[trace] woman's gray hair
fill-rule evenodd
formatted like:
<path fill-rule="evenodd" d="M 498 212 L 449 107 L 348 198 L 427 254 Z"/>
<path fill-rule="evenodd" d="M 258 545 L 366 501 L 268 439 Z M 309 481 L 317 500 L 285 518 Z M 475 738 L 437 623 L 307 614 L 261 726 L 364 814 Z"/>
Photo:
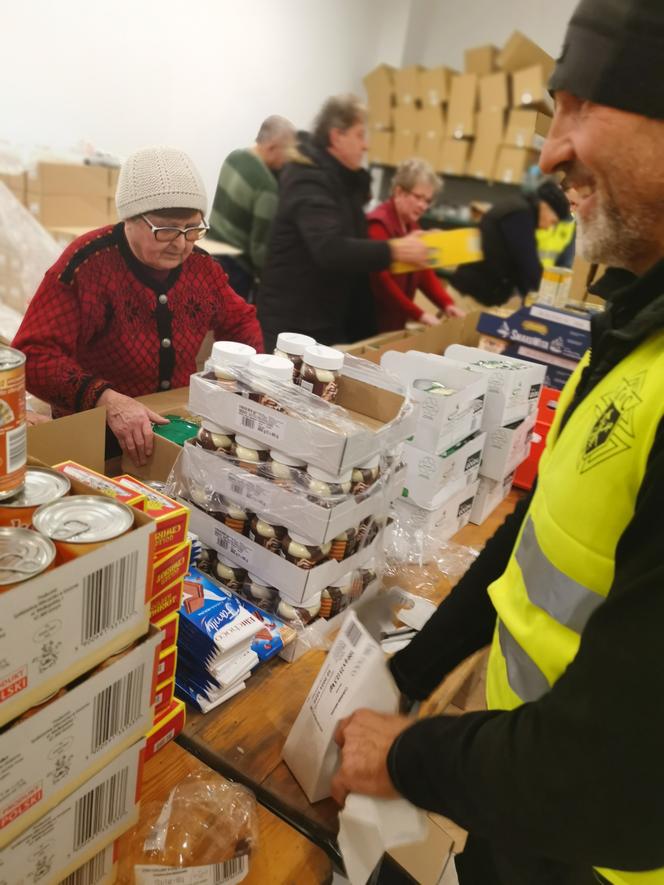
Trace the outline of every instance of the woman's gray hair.
<path fill-rule="evenodd" d="M 393 194 L 397 186 L 407 192 L 411 192 L 419 182 L 424 182 L 433 188 L 433 197 L 443 188 L 443 183 L 441 179 L 435 172 L 430 164 L 426 161 L 417 157 L 413 157 L 402 162 L 398 167 L 392 180 L 391 187 Z"/>
<path fill-rule="evenodd" d="M 367 118 L 366 108 L 354 94 L 344 94 L 330 97 L 326 100 L 315 119 L 312 128 L 312 136 L 315 143 L 322 148 L 327 148 L 330 144 L 330 133 L 332 129 L 347 130 L 358 123 L 365 123 Z"/>

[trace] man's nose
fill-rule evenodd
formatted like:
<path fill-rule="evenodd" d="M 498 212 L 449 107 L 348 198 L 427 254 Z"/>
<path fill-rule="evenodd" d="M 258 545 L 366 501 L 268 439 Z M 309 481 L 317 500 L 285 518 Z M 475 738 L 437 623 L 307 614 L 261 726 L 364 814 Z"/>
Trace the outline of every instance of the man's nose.
<path fill-rule="evenodd" d="M 574 155 L 573 145 L 569 134 L 570 130 L 567 125 L 566 116 L 561 110 L 557 109 L 548 135 L 541 152 L 539 165 L 543 173 L 552 174 L 559 166 L 572 160 Z"/>

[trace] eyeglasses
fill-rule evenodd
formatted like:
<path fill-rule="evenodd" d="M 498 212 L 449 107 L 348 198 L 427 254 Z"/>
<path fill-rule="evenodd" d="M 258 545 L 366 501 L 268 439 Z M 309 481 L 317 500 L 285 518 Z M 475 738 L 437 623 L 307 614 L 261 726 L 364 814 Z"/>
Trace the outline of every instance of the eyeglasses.
<path fill-rule="evenodd" d="M 201 225 L 184 228 L 169 226 L 155 226 L 145 215 L 141 215 L 141 217 L 151 229 L 155 239 L 159 242 L 173 242 L 182 234 L 187 242 L 194 242 L 204 237 L 209 229 L 209 225 L 203 221 Z"/>
<path fill-rule="evenodd" d="M 428 207 L 432 205 L 433 201 L 433 197 L 430 197 L 422 194 L 415 191 L 408 191 L 409 195 L 414 198 L 417 202 L 421 203 Z"/>

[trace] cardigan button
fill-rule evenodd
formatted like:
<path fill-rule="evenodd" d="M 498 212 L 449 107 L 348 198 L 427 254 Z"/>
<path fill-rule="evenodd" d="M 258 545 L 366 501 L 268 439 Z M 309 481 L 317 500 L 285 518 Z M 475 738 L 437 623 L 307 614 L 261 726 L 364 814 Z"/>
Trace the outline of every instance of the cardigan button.
<path fill-rule="evenodd" d="M 171 345 L 171 340 L 168 338 L 163 338 L 161 342 L 161 346 L 164 348 L 169 348 Z"/>
<path fill-rule="evenodd" d="M 166 390 L 170 388 L 171 384 L 172 383 L 168 380 L 162 380 L 160 383 L 160 388 L 164 390 Z"/>
<path fill-rule="evenodd" d="M 159 302 L 162 304 L 166 304 L 168 300 L 168 296 L 165 294 L 160 294 L 158 297 Z"/>

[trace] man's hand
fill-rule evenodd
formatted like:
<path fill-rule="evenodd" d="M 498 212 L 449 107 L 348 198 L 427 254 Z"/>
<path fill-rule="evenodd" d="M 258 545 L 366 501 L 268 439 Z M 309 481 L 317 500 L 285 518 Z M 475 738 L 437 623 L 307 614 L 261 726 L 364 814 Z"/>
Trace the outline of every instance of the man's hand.
<path fill-rule="evenodd" d="M 395 262 L 410 264 L 423 269 L 429 267 L 429 249 L 421 238 L 422 231 L 418 232 L 413 232 L 404 237 L 396 239 L 390 240 L 390 244 L 392 259 Z"/>
<path fill-rule="evenodd" d="M 106 407 L 107 413 L 107 424 L 117 438 L 123 451 L 127 453 L 138 466 L 144 465 L 152 453 L 153 445 L 153 436 L 152 424 L 168 424 L 169 420 L 160 416 L 137 401 L 114 390 L 108 389 L 99 398 L 98 405 Z"/>
<path fill-rule="evenodd" d="M 418 322 L 428 326 L 435 326 L 439 325 L 441 321 L 438 317 L 431 313 L 423 312 L 419 318 Z"/>
<path fill-rule="evenodd" d="M 334 737 L 341 750 L 341 764 L 332 781 L 332 797 L 343 807 L 347 795 L 352 792 L 385 798 L 393 798 L 399 795 L 392 784 L 387 767 L 387 756 L 396 737 L 414 722 L 409 717 L 376 713 L 366 709 L 360 709 L 339 723 Z"/>
<path fill-rule="evenodd" d="M 463 309 L 454 304 L 451 304 L 445 308 L 445 315 L 449 317 L 465 317 L 466 313 Z"/>

